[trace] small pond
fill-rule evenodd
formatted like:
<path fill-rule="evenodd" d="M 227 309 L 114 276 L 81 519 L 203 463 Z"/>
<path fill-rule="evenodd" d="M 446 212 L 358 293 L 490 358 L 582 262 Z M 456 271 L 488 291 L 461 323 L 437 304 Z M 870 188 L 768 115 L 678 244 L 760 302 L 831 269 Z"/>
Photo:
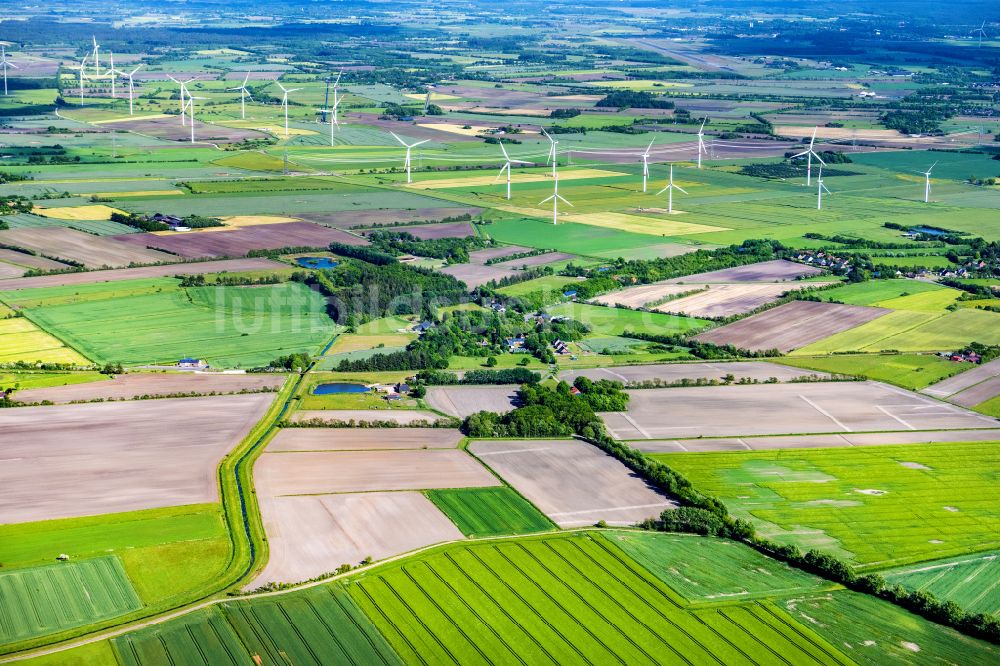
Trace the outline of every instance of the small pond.
<path fill-rule="evenodd" d="M 344 383 L 328 383 L 320 384 L 314 389 L 313 394 L 316 395 L 342 394 L 349 393 L 366 393 L 370 391 L 369 387 L 363 384 L 349 383 Z"/>
<path fill-rule="evenodd" d="M 294 261 L 303 267 L 315 269 L 331 269 L 337 266 L 339 262 L 327 257 L 299 257 Z"/>

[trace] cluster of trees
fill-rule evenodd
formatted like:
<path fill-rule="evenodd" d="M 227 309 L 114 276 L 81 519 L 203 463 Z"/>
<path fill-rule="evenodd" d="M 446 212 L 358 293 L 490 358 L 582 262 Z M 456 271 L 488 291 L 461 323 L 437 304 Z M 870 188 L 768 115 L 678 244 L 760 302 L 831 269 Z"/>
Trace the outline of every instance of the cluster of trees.
<path fill-rule="evenodd" d="M 927 107 L 916 109 L 900 109 L 888 111 L 880 117 L 880 121 L 886 128 L 893 129 L 905 134 L 928 134 L 940 132 L 940 124 L 950 116 L 949 112 L 937 107 Z"/>
<path fill-rule="evenodd" d="M 13 182 L 17 182 L 29 180 L 34 180 L 31 176 L 24 174 L 14 173 L 0 170 L 0 184 L 4 184 Z"/>
<path fill-rule="evenodd" d="M 611 92 L 594 105 L 600 107 L 620 108 L 673 109 L 675 105 L 673 101 L 646 91 L 636 91 L 623 90 Z"/>
<path fill-rule="evenodd" d="M 410 254 L 447 260 L 448 263 L 467 263 L 469 259 L 469 249 L 474 248 L 484 248 L 488 243 L 478 236 L 423 239 L 418 238 L 405 231 L 397 231 L 377 230 L 368 234 L 368 238 L 375 249 L 391 255 Z"/>
<path fill-rule="evenodd" d="M 338 242 L 331 242 L 328 247 L 330 251 L 343 257 L 354 258 L 375 265 L 388 265 L 397 263 L 395 255 L 369 247 L 352 245 Z"/>
<path fill-rule="evenodd" d="M 561 381 L 554 389 L 536 384 L 524 384 L 518 392 L 519 406 L 504 415 L 486 411 L 481 411 L 467 417 L 462 426 L 463 432 L 472 437 L 563 437 L 575 434 L 590 437 L 596 436 L 603 431 L 603 425 L 583 393 L 574 394 L 567 383 Z"/>
<path fill-rule="evenodd" d="M 417 375 L 417 381 L 426 385 L 454 385 L 458 384 L 471 385 L 497 385 L 535 383 L 539 382 L 541 378 L 539 373 L 523 368 L 513 368 L 509 369 L 487 370 L 474 370 L 466 371 L 460 379 L 456 373 L 434 370 L 421 370 Z"/>
<path fill-rule="evenodd" d="M 754 177 L 769 179 L 784 179 L 795 178 L 803 176 L 804 166 L 796 162 L 792 163 L 759 163 L 740 166 L 739 174 Z M 824 176 L 834 177 L 859 175 L 859 172 L 842 169 L 830 169 L 824 168 Z"/>
<path fill-rule="evenodd" d="M 581 111 L 579 109 L 571 108 L 565 109 L 555 109 L 549 113 L 549 117 L 555 119 L 569 119 L 581 115 Z"/>
<path fill-rule="evenodd" d="M 312 359 L 308 353 L 303 352 L 301 353 L 294 353 L 278 357 L 270 362 L 269 367 L 273 368 L 299 372 L 303 372 L 309 368 L 312 363 Z"/>
<path fill-rule="evenodd" d="M 145 216 L 132 213 L 120 213 L 115 211 L 110 214 L 110 220 L 119 223 L 139 229 L 145 232 L 160 231 L 168 231 L 171 227 L 166 224 L 155 221 Z M 225 225 L 219 219 L 195 215 L 190 215 L 183 218 L 184 225 L 193 229 L 197 228 L 220 227 Z"/>
<path fill-rule="evenodd" d="M 286 281 L 281 275 L 273 274 L 254 277 L 243 275 L 220 274 L 215 277 L 214 281 L 208 282 L 204 274 L 196 274 L 194 275 L 175 275 L 174 277 L 180 280 L 179 286 L 184 288 L 191 287 L 202 287 L 207 285 L 232 286 L 251 286 L 277 284 Z"/>
<path fill-rule="evenodd" d="M 547 253 L 554 250 L 542 249 L 532 249 L 522 252 L 520 252 L 489 259 L 485 262 L 485 265 L 492 265 L 498 263 L 537 256 Z"/>
<path fill-rule="evenodd" d="M 18 196 L 5 196 L 0 199 L 0 216 L 19 213 L 27 213 L 31 212 L 33 205 L 29 199 Z M 0 219 L 1 228 L 7 228 L 7 224 Z"/>

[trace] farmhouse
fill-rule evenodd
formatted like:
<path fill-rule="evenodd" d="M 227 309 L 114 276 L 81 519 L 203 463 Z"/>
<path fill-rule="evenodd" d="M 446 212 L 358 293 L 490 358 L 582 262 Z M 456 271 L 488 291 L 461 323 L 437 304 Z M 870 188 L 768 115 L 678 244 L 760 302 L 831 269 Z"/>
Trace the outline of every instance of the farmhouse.
<path fill-rule="evenodd" d="M 201 369 L 209 367 L 208 363 L 202 359 L 190 358 L 182 358 L 176 363 L 177 367 L 184 368 Z"/>

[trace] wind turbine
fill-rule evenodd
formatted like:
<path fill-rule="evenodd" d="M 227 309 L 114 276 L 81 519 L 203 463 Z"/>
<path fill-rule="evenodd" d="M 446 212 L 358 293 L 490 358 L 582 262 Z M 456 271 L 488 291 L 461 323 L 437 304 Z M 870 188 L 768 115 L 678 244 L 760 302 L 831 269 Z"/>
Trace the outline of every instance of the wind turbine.
<path fill-rule="evenodd" d="M 702 157 L 703 153 L 708 153 L 704 141 L 704 128 L 708 118 L 705 118 L 697 134 L 698 140 L 697 149 L 698 147 L 697 164 L 697 168 L 702 169 Z"/>
<path fill-rule="evenodd" d="M 226 89 L 229 91 L 235 91 L 237 90 L 241 92 L 241 119 L 245 119 L 245 100 L 248 95 L 253 102 L 253 99 L 246 87 L 251 72 L 248 71 L 242 84 L 237 87 Z"/>
<path fill-rule="evenodd" d="M 187 84 L 200 78 L 198 75 L 182 82 L 169 75 L 168 76 L 170 79 L 179 85 L 180 89 L 180 113 L 182 124 L 182 126 L 186 124 L 185 113 L 187 106 L 185 99 L 186 94 L 189 98 L 191 94 L 187 89 Z"/>
<path fill-rule="evenodd" d="M 931 165 L 926 172 L 922 172 L 925 177 L 925 183 L 924 202 L 929 204 L 929 198 L 931 191 L 931 183 L 930 178 L 932 170 L 937 163 L 937 161 Z"/>
<path fill-rule="evenodd" d="M 79 84 L 80 104 L 81 108 L 84 104 L 84 84 L 83 86 L 85 75 L 85 65 L 86 61 L 89 56 L 85 55 L 80 65 L 79 70 Z"/>
<path fill-rule="evenodd" d="M 407 183 L 412 183 L 411 174 L 411 149 L 429 141 L 429 139 L 410 144 L 405 143 L 398 135 L 390 131 L 390 134 L 402 145 L 406 147 L 406 151 L 404 163 L 404 168 L 406 169 Z"/>
<path fill-rule="evenodd" d="M 96 36 L 92 36 L 93 47 L 94 61 L 94 68 L 95 76 L 98 77 L 100 76 L 99 62 L 99 53 L 100 45 L 96 41 Z"/>
<path fill-rule="evenodd" d="M 815 127 L 808 148 L 804 151 L 792 156 L 792 159 L 803 156 L 807 156 L 807 186 L 811 184 L 811 163 L 813 156 L 819 161 L 821 165 L 825 164 L 821 157 L 814 151 L 814 144 L 818 127 Z"/>
<path fill-rule="evenodd" d="M 7 80 L 7 71 L 10 66 L 15 69 L 19 69 L 15 64 L 7 59 L 4 45 L 0 45 L 0 65 L 3 69 L 4 91 L 4 96 L 8 95 Z"/>
<path fill-rule="evenodd" d="M 298 91 L 302 89 L 287 89 L 278 81 L 275 82 L 283 92 L 281 104 L 284 110 L 285 128 L 285 138 L 287 139 L 289 135 L 288 116 L 288 97 L 289 93 Z"/>
<path fill-rule="evenodd" d="M 120 71 L 115 68 L 114 63 L 113 55 L 113 51 L 109 51 L 110 63 L 110 69 L 107 71 L 111 79 L 112 97 L 113 99 L 116 98 L 116 76 L 121 73 Z"/>
<path fill-rule="evenodd" d="M 316 111 L 322 114 L 322 118 L 326 119 L 326 114 L 330 113 L 330 144 L 332 148 L 335 144 L 334 135 L 334 127 L 339 128 L 339 124 L 337 121 L 336 111 L 340 101 L 335 94 L 334 105 L 330 108 L 325 108 L 317 109 Z"/>
<path fill-rule="evenodd" d="M 195 141 L 194 136 L 194 128 L 195 124 L 194 117 L 194 100 L 204 100 L 209 99 L 204 97 L 197 97 L 188 93 L 188 98 L 187 107 L 189 108 L 190 122 L 190 141 L 193 145 Z"/>
<path fill-rule="evenodd" d="M 669 177 L 667 185 L 657 193 L 657 197 L 664 192 L 668 192 L 668 214 L 672 214 L 673 210 L 672 211 L 673 190 L 676 189 L 685 194 L 689 194 L 684 189 L 674 183 L 673 176 L 673 164 L 670 164 Z"/>
<path fill-rule="evenodd" d="M 494 182 L 500 178 L 506 171 L 506 199 L 511 200 L 511 169 L 512 163 L 529 164 L 529 162 L 518 160 L 512 160 L 509 156 L 501 140 L 500 146 L 506 162 L 497 175 Z"/>
<path fill-rule="evenodd" d="M 547 162 L 551 162 L 552 166 L 552 171 L 553 179 L 557 177 L 556 171 L 558 160 L 558 155 L 557 151 L 558 141 L 554 139 L 546 132 L 544 128 L 541 128 L 541 133 L 550 141 L 550 148 L 548 153 Z"/>
<path fill-rule="evenodd" d="M 642 173 L 643 179 L 643 185 L 642 189 L 643 193 L 647 193 L 647 182 L 649 173 L 648 162 L 650 154 L 650 150 L 653 144 L 653 140 L 652 139 L 642 155 L 643 169 Z"/>
<path fill-rule="evenodd" d="M 830 195 L 831 193 L 826 187 L 823 183 L 822 176 L 822 164 L 819 169 L 819 172 L 817 180 L 817 210 L 822 210 L 822 195 L 825 190 Z"/>
<path fill-rule="evenodd" d="M 131 71 L 123 74 L 128 80 L 129 104 L 130 116 L 133 115 L 133 107 L 134 85 L 133 76 L 145 65 L 141 64 Z"/>
<path fill-rule="evenodd" d="M 539 205 L 543 204 L 551 200 L 553 203 L 553 224 L 556 225 L 558 218 L 558 203 L 560 200 L 572 207 L 573 205 L 558 193 L 558 175 L 556 172 L 554 183 L 554 190 L 553 194 L 539 202 Z"/>
<path fill-rule="evenodd" d="M 979 39 L 978 45 L 981 49 L 983 38 L 987 36 L 984 30 L 986 21 L 984 20 L 980 28 L 970 31 L 970 34 L 978 33 Z"/>

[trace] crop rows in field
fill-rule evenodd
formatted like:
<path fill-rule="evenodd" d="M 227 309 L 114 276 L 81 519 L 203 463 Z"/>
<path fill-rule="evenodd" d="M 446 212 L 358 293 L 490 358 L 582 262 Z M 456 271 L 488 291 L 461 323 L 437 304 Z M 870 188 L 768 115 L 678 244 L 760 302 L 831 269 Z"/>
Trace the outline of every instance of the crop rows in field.
<path fill-rule="evenodd" d="M 427 491 L 428 498 L 450 518 L 466 536 L 486 536 L 536 532 L 554 528 L 553 524 L 533 506 L 514 491 L 507 487 L 494 488 L 444 489 Z"/>
<path fill-rule="evenodd" d="M 1000 524 L 991 496 L 1000 459 L 995 443 L 963 443 L 900 445 L 858 448 L 675 454 L 653 456 L 683 472 L 698 487 L 721 498 L 737 516 L 751 518 L 769 538 L 807 548 L 819 546 L 862 564 L 892 565 L 953 555 L 995 545 Z"/>
<path fill-rule="evenodd" d="M 31 638 L 121 615 L 142 606 L 117 556 L 106 556 L 92 559 L 11 570 L 0 573 L 0 644 Z"/>
<path fill-rule="evenodd" d="M 794 663 L 847 663 L 836 650 L 795 622 L 756 609 L 748 611 L 752 620 L 745 629 L 728 622 L 713 628 L 679 606 L 676 595 L 601 537 L 575 536 L 539 540 L 475 545 L 451 549 L 362 578 L 349 586 L 350 592 L 407 663 L 604 663 L 721 662 L 730 664 L 768 662 L 759 645 L 748 654 L 745 644 L 753 633 L 764 635 L 771 651 L 794 658 Z"/>
<path fill-rule="evenodd" d="M 901 584 L 907 588 L 926 591 L 941 599 L 953 601 L 967 611 L 995 615 L 1000 613 L 1000 550 L 984 553 L 968 555 L 906 567 L 883 574 L 888 582 Z"/>
<path fill-rule="evenodd" d="M 22 318 L 0 319 L 0 363 L 18 361 L 86 364 L 87 360 L 74 350 L 67 347 L 58 339 L 40 329 L 28 319 Z"/>
<path fill-rule="evenodd" d="M 134 632 L 114 639 L 113 644 L 120 662 L 126 666 L 143 666 L 151 664 L 183 664 L 187 666 L 237 666 L 248 663 L 249 657 L 232 628 L 219 611 L 214 609 L 200 611 L 171 622 Z"/>

